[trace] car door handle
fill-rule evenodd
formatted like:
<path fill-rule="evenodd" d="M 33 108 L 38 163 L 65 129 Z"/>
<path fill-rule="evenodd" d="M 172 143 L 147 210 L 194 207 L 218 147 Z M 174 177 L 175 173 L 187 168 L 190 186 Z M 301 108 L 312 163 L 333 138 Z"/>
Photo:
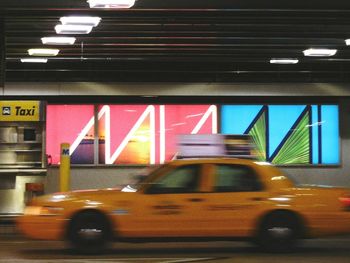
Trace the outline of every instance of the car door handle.
<path fill-rule="evenodd" d="M 261 201 L 264 199 L 260 197 L 253 197 L 251 198 L 250 199 L 250 200 L 255 201 Z"/>
<path fill-rule="evenodd" d="M 189 200 L 187 201 L 194 202 L 201 202 L 205 200 L 201 198 L 190 198 L 186 200 Z"/>

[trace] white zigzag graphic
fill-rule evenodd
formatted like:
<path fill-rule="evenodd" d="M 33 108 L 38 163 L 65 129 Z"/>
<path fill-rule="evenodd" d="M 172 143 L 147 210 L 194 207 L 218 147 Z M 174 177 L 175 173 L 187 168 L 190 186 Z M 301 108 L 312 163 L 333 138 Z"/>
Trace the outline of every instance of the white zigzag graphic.
<path fill-rule="evenodd" d="M 105 164 L 113 164 L 117 160 L 121 153 L 125 148 L 132 137 L 148 116 L 150 117 L 150 164 L 155 164 L 156 160 L 155 133 L 155 105 L 149 105 L 144 111 L 112 155 L 111 154 L 111 130 L 110 123 L 111 117 L 109 105 L 104 105 L 98 113 L 98 121 L 105 115 Z M 215 105 L 211 105 L 205 113 L 190 134 L 197 134 L 211 115 L 212 117 L 212 133 L 217 134 L 217 108 Z M 165 139 L 166 141 L 165 132 L 165 105 L 160 105 L 159 109 L 160 117 L 160 163 L 165 163 Z M 92 117 L 79 134 L 70 147 L 70 155 L 72 155 L 90 129 L 95 125 L 94 117 Z"/>

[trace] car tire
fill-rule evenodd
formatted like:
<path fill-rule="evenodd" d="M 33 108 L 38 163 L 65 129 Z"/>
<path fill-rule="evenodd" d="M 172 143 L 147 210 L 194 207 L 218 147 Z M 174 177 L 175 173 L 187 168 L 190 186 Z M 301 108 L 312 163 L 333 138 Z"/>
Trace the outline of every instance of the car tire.
<path fill-rule="evenodd" d="M 266 217 L 262 222 L 258 231 L 256 242 L 263 251 L 280 253 L 281 252 L 290 252 L 294 250 L 296 246 L 299 239 L 301 238 L 302 228 L 297 216 L 293 214 L 282 212 L 277 212 Z"/>
<path fill-rule="evenodd" d="M 96 211 L 84 211 L 79 213 L 72 218 L 68 228 L 68 239 L 71 245 L 75 252 L 82 254 L 96 254 L 104 252 L 107 248 L 111 240 L 112 234 L 110 225 L 108 219 L 102 214 Z"/>

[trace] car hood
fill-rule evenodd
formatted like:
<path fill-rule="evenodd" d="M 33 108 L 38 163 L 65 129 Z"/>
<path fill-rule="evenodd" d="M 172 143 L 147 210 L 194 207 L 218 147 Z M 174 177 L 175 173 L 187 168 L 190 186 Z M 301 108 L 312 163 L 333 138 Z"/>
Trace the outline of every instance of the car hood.
<path fill-rule="evenodd" d="M 29 203 L 32 205 L 41 205 L 65 202 L 73 201 L 77 200 L 94 201 L 104 200 L 108 200 L 111 194 L 113 194 L 113 196 L 130 194 L 130 193 L 122 191 L 123 187 L 116 187 L 118 188 L 95 189 L 82 190 L 78 190 L 66 192 L 59 192 L 36 197 Z"/>

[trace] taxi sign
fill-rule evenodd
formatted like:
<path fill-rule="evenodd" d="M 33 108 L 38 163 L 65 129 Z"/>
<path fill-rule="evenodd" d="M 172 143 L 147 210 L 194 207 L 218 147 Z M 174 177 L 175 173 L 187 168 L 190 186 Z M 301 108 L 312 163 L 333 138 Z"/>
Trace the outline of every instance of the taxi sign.
<path fill-rule="evenodd" d="M 176 157 L 177 159 L 192 158 L 220 157 L 227 157 L 249 159 L 257 159 L 257 148 L 255 143 L 250 135 L 226 134 L 184 134 L 178 136 L 178 151 Z"/>
<path fill-rule="evenodd" d="M 40 101 L 0 101 L 0 121 L 39 121 L 40 119 Z"/>

